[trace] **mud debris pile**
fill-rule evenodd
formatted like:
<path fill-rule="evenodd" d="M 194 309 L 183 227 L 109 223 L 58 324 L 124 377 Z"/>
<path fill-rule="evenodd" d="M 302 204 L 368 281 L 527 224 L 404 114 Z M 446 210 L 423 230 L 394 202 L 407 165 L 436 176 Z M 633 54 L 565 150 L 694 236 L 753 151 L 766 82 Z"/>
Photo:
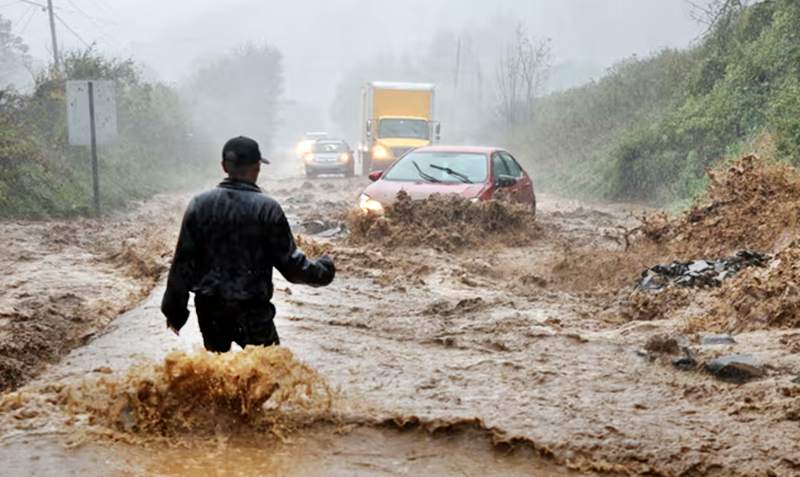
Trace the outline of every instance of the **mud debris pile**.
<path fill-rule="evenodd" d="M 636 290 L 621 300 L 623 317 L 636 320 L 655 320 L 681 317 L 688 331 L 736 332 L 800 327 L 800 270 L 796 264 L 800 259 L 799 237 L 800 233 L 800 180 L 796 179 L 798 171 L 789 165 L 778 163 L 750 154 L 736 161 L 722 173 L 707 171 L 711 180 L 707 193 L 709 201 L 704 205 L 695 205 L 680 217 L 671 220 L 663 213 L 642 217 L 641 238 L 631 257 L 642 259 L 635 254 L 649 244 L 667 254 L 693 259 L 651 268 L 637 281 Z M 701 259 L 710 256 L 725 256 L 743 248 L 749 250 L 719 262 Z"/>
<path fill-rule="evenodd" d="M 765 267 L 746 270 L 730 282 L 730 286 L 723 288 L 718 296 L 719 301 L 714 311 L 713 318 L 716 324 L 727 331 L 752 331 L 762 329 L 793 329 L 800 328 L 800 264 L 800 249 L 793 247 L 779 252 Z"/>
<path fill-rule="evenodd" d="M 796 179 L 797 171 L 789 165 L 775 162 L 755 155 L 748 155 L 734 162 L 727 170 L 719 174 L 707 168 L 711 181 L 707 189 L 708 202 L 701 205 L 694 205 L 681 217 L 675 220 L 668 220 L 665 212 L 642 218 L 643 225 L 640 229 L 645 236 L 656 243 L 667 246 L 675 256 L 725 256 L 737 250 L 747 249 L 765 253 L 773 253 L 793 242 L 800 232 L 800 225 L 797 221 L 800 211 L 800 181 Z"/>
<path fill-rule="evenodd" d="M 0 265 L 6 272 L 0 279 L 4 293 L 0 293 L 0 392 L 16 389 L 38 374 L 46 363 L 55 362 L 74 348 L 86 344 L 96 332 L 148 294 L 166 269 L 176 240 L 181 210 L 178 197 L 141 207 L 130 215 L 98 221 L 44 223 L 2 224 L 0 232 L 10 240 L 0 255 Z"/>
<path fill-rule="evenodd" d="M 352 244 L 376 243 L 388 248 L 399 247 L 426 247 L 446 252 L 451 252 L 478 245 L 485 247 L 494 245 L 515 246 L 527 245 L 542 235 L 542 230 L 537 224 L 529 207 L 500 199 L 487 201 L 474 202 L 454 194 L 435 194 L 426 199 L 414 200 L 401 189 L 395 202 L 386 206 L 384 215 L 364 214 L 358 211 L 351 214 L 349 222 L 350 235 L 347 240 Z"/>

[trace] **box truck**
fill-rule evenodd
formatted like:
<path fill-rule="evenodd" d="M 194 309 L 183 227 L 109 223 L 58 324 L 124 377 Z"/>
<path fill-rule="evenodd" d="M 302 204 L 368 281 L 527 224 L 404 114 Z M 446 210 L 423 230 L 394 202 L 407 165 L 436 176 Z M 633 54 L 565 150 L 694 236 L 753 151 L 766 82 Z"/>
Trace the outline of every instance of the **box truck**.
<path fill-rule="evenodd" d="M 365 175 L 372 171 L 383 170 L 395 160 L 409 151 L 438 141 L 440 136 L 440 125 L 435 119 L 435 84 L 424 83 L 379 82 L 369 82 L 362 91 L 362 99 L 361 126 L 362 134 L 360 150 L 361 173 Z"/>

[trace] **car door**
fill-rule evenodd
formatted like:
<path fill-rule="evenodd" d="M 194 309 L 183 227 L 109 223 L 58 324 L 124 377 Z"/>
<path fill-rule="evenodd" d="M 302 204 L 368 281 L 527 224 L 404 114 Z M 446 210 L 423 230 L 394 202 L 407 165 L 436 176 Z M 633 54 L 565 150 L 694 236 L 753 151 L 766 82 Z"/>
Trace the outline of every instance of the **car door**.
<path fill-rule="evenodd" d="M 533 185 L 532 181 L 528 174 L 524 171 L 516 160 L 510 153 L 504 152 L 500 152 L 499 154 L 505 162 L 511 176 L 517 178 L 517 183 L 514 191 L 516 199 L 520 202 L 528 204 L 532 202 L 534 198 Z"/>
<path fill-rule="evenodd" d="M 498 186 L 498 180 L 500 176 L 512 176 L 511 172 L 508 167 L 507 163 L 499 153 L 494 153 L 492 156 L 492 182 L 493 186 L 492 193 L 493 194 L 502 189 Z M 511 194 L 513 199 L 516 200 L 515 186 L 506 188 L 501 188 L 507 190 Z"/>

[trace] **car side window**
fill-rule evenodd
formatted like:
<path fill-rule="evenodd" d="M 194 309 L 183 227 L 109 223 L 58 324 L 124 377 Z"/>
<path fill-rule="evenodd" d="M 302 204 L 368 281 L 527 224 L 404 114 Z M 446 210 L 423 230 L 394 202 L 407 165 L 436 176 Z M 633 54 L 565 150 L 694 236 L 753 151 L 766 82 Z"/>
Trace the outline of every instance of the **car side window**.
<path fill-rule="evenodd" d="M 522 170 L 521 168 L 513 157 L 506 153 L 498 153 L 503 159 L 506 164 L 511 176 L 518 178 L 522 178 Z"/>
<path fill-rule="evenodd" d="M 511 175 L 506 163 L 500 155 L 496 153 L 492 157 L 492 168 L 493 176 L 496 180 L 499 175 Z"/>

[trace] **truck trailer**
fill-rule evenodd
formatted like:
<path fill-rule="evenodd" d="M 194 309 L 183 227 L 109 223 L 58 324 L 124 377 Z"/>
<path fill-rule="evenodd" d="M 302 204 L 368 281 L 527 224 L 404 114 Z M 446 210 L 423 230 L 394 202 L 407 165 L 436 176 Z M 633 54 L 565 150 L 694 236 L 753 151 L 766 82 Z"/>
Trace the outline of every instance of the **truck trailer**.
<path fill-rule="evenodd" d="M 383 170 L 408 151 L 437 142 L 440 136 L 440 125 L 435 119 L 435 85 L 430 83 L 369 82 L 362 91 L 362 99 L 361 126 L 362 134 L 360 152 L 361 172 L 365 175 L 372 171 Z"/>

